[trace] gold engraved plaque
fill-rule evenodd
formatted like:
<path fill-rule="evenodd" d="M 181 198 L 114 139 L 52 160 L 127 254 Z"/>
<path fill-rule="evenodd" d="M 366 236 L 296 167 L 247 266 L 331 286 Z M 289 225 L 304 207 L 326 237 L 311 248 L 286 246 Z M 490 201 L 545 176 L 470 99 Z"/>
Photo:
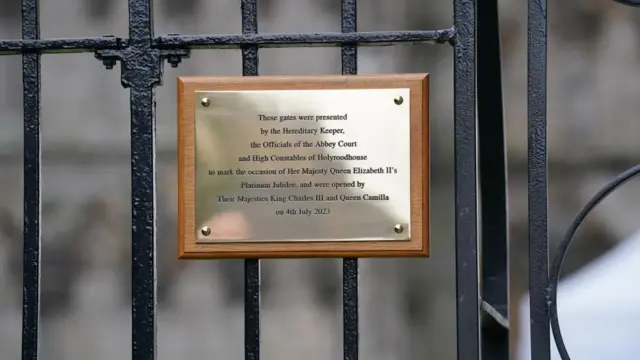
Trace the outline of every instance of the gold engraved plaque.
<path fill-rule="evenodd" d="M 342 256 L 349 252 L 362 256 L 427 255 L 428 221 L 424 220 L 428 213 L 428 152 L 426 110 L 426 75 L 379 75 L 366 77 L 380 81 L 363 82 L 359 88 L 360 76 L 224 78 L 180 78 L 180 96 L 191 100 L 180 104 L 180 245 L 182 257 L 259 257 Z M 193 107 L 187 111 L 182 106 Z"/>

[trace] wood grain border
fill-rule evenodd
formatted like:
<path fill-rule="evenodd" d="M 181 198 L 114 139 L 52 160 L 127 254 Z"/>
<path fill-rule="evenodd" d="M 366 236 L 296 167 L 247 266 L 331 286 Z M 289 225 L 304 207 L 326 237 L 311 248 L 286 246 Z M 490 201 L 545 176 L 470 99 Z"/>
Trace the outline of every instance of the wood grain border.
<path fill-rule="evenodd" d="M 226 77 L 178 77 L 178 250 L 178 258 L 183 259 L 248 258 L 307 258 L 348 257 L 423 257 L 429 255 L 430 216 L 429 211 L 429 89 L 428 74 L 388 74 L 382 75 L 355 75 Z M 408 88 L 410 92 L 410 139 L 411 237 L 410 241 L 379 241 L 279 243 L 232 243 L 196 244 L 195 223 L 195 100 L 197 91 L 279 90 L 361 89 L 382 89 L 386 88 Z"/>

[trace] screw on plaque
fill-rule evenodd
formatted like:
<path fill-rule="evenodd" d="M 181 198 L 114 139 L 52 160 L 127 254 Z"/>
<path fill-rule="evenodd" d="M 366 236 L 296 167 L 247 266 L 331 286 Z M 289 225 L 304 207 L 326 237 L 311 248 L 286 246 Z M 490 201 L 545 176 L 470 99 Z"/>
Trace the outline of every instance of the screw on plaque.
<path fill-rule="evenodd" d="M 210 99 L 208 98 L 202 98 L 201 101 L 201 105 L 204 107 L 209 107 L 211 103 Z"/>
<path fill-rule="evenodd" d="M 394 227 L 394 231 L 399 234 L 403 232 L 404 231 L 404 227 L 400 224 L 396 224 Z"/>
<path fill-rule="evenodd" d="M 399 97 L 394 98 L 394 102 L 396 105 L 400 105 L 402 104 L 404 100 L 402 96 L 397 96 Z"/>
<path fill-rule="evenodd" d="M 207 236 L 211 234 L 211 229 L 208 227 L 203 227 L 201 230 L 202 235 Z"/>

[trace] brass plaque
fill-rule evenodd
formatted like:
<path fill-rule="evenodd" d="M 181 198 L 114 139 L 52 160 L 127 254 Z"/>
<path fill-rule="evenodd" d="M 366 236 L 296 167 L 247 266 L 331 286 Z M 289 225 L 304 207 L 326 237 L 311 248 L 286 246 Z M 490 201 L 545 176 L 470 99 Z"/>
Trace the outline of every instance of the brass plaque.
<path fill-rule="evenodd" d="M 179 77 L 178 86 L 178 257 L 184 259 L 209 258 L 389 257 L 420 257 L 429 255 L 429 139 L 428 74 L 390 74 L 386 75 L 356 75 L 221 77 Z"/>
<path fill-rule="evenodd" d="M 196 243 L 241 242 L 279 242 L 409 241 L 411 237 L 411 164 L 410 160 L 411 96 L 409 87 L 381 89 L 266 90 L 198 91 L 195 96 L 195 229 Z"/>

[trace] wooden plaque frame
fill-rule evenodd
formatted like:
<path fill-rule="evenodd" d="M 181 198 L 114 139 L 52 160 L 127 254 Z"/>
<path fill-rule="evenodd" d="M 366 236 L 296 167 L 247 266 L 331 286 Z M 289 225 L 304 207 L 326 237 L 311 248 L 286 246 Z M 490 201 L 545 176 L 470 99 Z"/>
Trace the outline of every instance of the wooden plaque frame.
<path fill-rule="evenodd" d="M 244 258 L 295 258 L 358 257 L 421 257 L 429 255 L 429 95 L 428 74 L 391 74 L 385 75 L 273 76 L 241 77 L 178 77 L 178 258 L 183 259 Z M 384 89 L 389 88 L 408 88 L 410 92 L 410 147 L 411 239 L 407 241 L 358 241 L 238 243 L 231 242 L 202 244 L 196 243 L 195 204 L 195 100 L 197 91 L 285 90 L 358 89 Z"/>

